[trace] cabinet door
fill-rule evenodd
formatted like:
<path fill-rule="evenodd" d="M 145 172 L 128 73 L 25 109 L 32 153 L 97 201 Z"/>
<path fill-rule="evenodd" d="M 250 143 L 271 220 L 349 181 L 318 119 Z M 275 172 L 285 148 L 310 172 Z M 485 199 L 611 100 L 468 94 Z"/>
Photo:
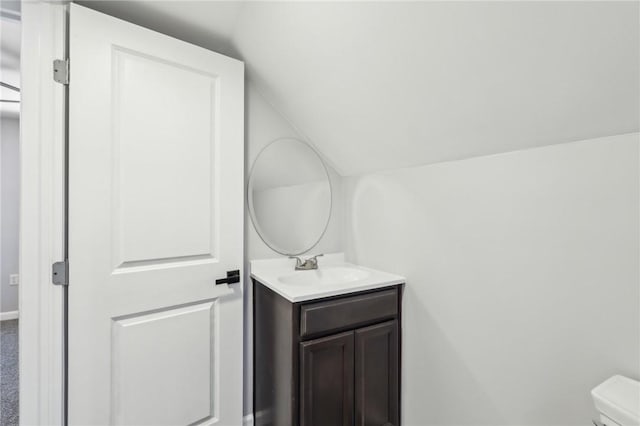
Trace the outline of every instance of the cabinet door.
<path fill-rule="evenodd" d="M 399 352 L 398 323 L 396 320 L 356 330 L 355 335 L 355 396 L 356 426 L 399 426 Z"/>
<path fill-rule="evenodd" d="M 300 426 L 352 426 L 354 417 L 354 333 L 353 331 L 301 343 L 300 382 Z"/>

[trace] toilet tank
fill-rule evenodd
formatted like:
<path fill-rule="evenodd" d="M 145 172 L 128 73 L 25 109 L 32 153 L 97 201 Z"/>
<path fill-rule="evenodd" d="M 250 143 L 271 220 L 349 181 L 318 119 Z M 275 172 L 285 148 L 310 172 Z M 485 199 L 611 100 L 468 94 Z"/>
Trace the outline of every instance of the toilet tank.
<path fill-rule="evenodd" d="M 640 382 L 620 375 L 617 375 L 610 378 L 593 389 L 591 392 L 595 406 L 600 415 L 600 419 L 601 423 L 607 426 L 640 426 Z"/>

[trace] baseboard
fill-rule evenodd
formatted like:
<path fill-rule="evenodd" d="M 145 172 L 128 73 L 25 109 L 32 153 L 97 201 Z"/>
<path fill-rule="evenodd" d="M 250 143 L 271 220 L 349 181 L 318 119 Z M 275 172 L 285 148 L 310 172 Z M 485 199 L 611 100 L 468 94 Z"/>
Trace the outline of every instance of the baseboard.
<path fill-rule="evenodd" d="M 19 315 L 19 311 L 10 311 L 6 312 L 1 312 L 0 315 L 0 321 L 9 320 L 18 319 Z"/>
<path fill-rule="evenodd" d="M 254 419 L 252 414 L 251 414 L 244 417 L 243 418 L 243 426 L 253 426 L 254 422 Z"/>

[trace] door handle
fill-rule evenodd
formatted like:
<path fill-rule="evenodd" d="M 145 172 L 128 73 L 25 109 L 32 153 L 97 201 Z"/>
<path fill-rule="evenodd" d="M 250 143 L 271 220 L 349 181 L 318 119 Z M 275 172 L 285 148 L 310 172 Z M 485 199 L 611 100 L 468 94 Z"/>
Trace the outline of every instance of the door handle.
<path fill-rule="evenodd" d="M 240 280 L 240 271 L 238 270 L 233 270 L 231 271 L 227 271 L 227 276 L 226 278 L 216 279 L 215 283 L 216 285 L 225 284 L 231 284 L 238 283 Z"/>

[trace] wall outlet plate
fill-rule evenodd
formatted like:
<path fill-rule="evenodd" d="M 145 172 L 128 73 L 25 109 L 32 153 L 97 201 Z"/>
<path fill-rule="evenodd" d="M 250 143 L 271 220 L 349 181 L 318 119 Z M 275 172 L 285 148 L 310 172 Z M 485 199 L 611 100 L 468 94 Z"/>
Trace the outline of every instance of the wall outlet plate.
<path fill-rule="evenodd" d="M 9 275 L 9 285 L 15 286 L 19 284 L 19 274 L 13 274 Z"/>

